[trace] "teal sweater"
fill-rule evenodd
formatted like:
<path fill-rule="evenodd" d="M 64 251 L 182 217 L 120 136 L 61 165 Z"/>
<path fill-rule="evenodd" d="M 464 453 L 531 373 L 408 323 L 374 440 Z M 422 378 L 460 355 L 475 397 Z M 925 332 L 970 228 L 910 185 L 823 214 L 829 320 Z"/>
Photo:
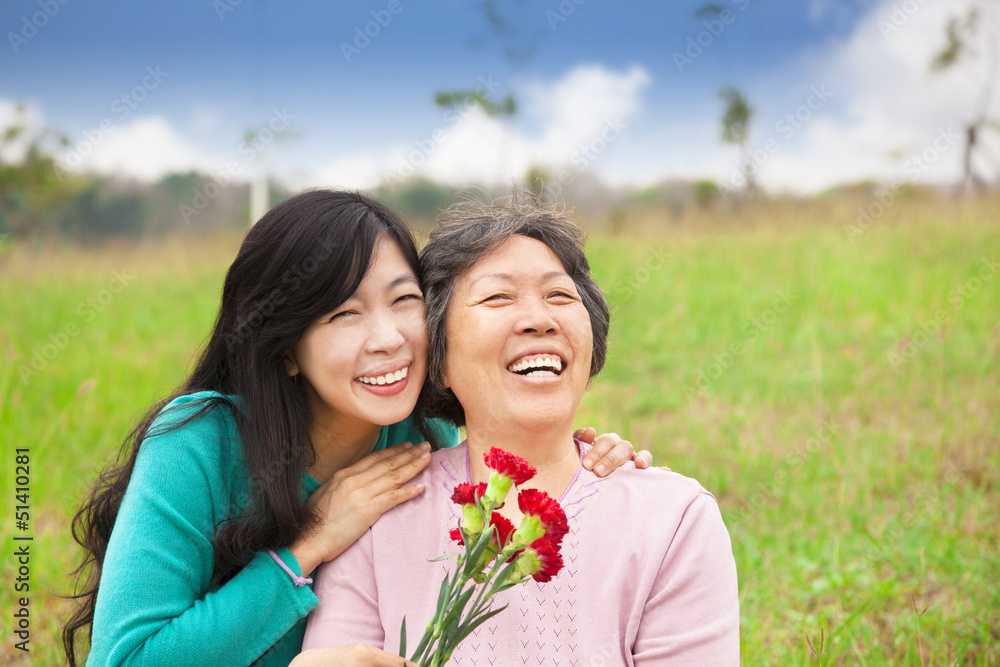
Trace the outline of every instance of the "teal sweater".
<path fill-rule="evenodd" d="M 95 611 L 89 666 L 211 665 L 215 666 L 286 665 L 300 652 L 307 614 L 318 604 L 310 586 L 297 587 L 267 552 L 257 553 L 248 566 L 222 586 L 211 584 L 214 559 L 211 537 L 218 522 L 239 512 L 246 506 L 250 484 L 235 423 L 225 408 L 211 410 L 185 425 L 164 433 L 162 427 L 190 416 L 200 407 L 199 399 L 213 394 L 206 392 L 179 397 L 162 411 L 142 445 L 113 529 L 104 561 Z M 424 441 L 409 419 L 382 429 L 376 450 L 404 441 Z M 443 443 L 451 447 L 459 441 L 457 429 L 443 421 L 433 423 Z M 321 485 L 303 470 L 302 497 L 307 497 Z M 299 564 L 286 548 L 276 551 L 288 567 L 301 576 Z"/>

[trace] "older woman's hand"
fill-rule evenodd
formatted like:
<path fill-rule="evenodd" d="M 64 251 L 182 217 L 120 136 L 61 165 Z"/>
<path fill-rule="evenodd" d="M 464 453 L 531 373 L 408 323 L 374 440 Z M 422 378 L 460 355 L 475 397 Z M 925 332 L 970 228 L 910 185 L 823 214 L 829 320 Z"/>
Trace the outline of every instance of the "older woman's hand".
<path fill-rule="evenodd" d="M 583 465 L 586 469 L 594 471 L 596 475 L 603 477 L 624 464 L 630 460 L 635 462 L 636 468 L 641 469 L 652 467 L 652 454 L 647 450 L 635 451 L 633 445 L 615 433 L 608 433 L 597 436 L 596 429 L 589 427 L 574 431 L 574 437 L 593 446 L 584 458 Z"/>

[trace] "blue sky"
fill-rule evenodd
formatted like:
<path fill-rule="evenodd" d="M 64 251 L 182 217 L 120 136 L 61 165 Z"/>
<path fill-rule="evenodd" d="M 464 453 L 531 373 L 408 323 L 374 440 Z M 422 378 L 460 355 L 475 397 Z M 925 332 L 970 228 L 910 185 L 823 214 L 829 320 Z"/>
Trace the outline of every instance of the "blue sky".
<path fill-rule="evenodd" d="M 815 190 L 845 179 L 905 174 L 905 158 L 932 145 L 937 129 L 962 119 L 976 92 L 975 72 L 928 78 L 925 64 L 943 38 L 943 22 L 973 0 L 908 0 L 912 11 L 892 16 L 903 0 L 721 0 L 727 24 L 694 16 L 703 2 L 512 1 L 502 4 L 504 17 L 516 26 L 510 37 L 491 37 L 480 3 L 389 0 L 344 3 L 207 0 L 151 3 L 98 0 L 7 0 L 0 8 L 0 122 L 16 103 L 28 103 L 32 122 L 65 132 L 78 154 L 62 156 L 71 167 L 153 178 L 171 169 L 194 168 L 219 171 L 235 160 L 243 177 L 253 168 L 241 143 L 248 131 L 283 125 L 292 136 L 258 146 L 273 172 L 293 186 L 324 184 L 364 187 L 411 167 L 441 181 L 508 179 L 529 164 L 583 165 L 611 183 L 648 184 L 664 178 L 709 176 L 731 181 L 737 153 L 719 142 L 720 88 L 734 84 L 746 92 L 756 110 L 751 149 L 773 139 L 758 177 L 773 189 Z M 522 106 L 517 116 L 505 123 L 472 111 L 456 119 L 432 103 L 435 90 L 472 88 L 491 81 L 496 98 L 512 93 Z M 936 162 L 921 178 L 945 180 L 958 176 L 958 150 Z M 534 54 L 519 64 L 503 56 L 503 46 L 534 46 Z M 803 120 L 791 135 L 777 129 L 781 118 L 798 110 Z M 810 99 L 815 108 L 799 109 L 816 89 L 830 92 Z M 678 54 L 695 57 L 678 67 Z M 375 37 L 355 39 L 365 29 Z M 358 49 L 345 56 L 344 43 Z"/>

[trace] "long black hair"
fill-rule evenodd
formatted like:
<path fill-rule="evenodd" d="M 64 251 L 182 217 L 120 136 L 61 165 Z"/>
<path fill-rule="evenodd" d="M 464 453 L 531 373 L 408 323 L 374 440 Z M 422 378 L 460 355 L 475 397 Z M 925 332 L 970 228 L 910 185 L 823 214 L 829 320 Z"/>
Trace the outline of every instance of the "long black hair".
<path fill-rule="evenodd" d="M 75 666 L 75 637 L 85 627 L 90 637 L 101 571 L 113 527 L 142 443 L 162 408 L 178 396 L 206 390 L 240 397 L 242 406 L 222 396 L 208 397 L 195 413 L 169 428 L 178 428 L 212 409 L 227 409 L 236 423 L 250 479 L 251 500 L 215 526 L 213 582 L 224 583 L 241 570 L 255 552 L 290 545 L 315 522 L 301 495 L 303 470 L 315 461 L 309 436 L 310 412 L 303 388 L 288 376 L 285 360 L 310 324 L 348 299 L 363 280 L 380 236 L 394 240 L 420 281 L 420 263 L 410 230 L 390 208 L 360 193 L 317 190 L 298 194 L 271 209 L 249 230 L 225 278 L 220 309 L 209 340 L 188 380 L 173 394 L 152 407 L 123 443 L 117 462 L 102 472 L 72 522 L 73 537 L 87 552 L 77 572 L 88 576 L 73 597 L 81 602 L 64 627 L 63 644 L 70 665 Z M 435 446 L 434 434 L 416 413 L 416 427 Z"/>

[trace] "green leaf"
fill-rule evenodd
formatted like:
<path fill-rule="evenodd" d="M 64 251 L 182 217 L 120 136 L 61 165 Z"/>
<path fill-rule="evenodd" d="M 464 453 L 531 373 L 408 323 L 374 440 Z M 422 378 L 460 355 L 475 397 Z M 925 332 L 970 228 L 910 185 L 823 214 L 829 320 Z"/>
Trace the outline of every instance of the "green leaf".
<path fill-rule="evenodd" d="M 455 557 L 461 556 L 460 552 L 451 552 L 451 553 L 435 558 L 431 559 L 427 559 L 427 562 L 437 562 L 449 559 Z"/>
<path fill-rule="evenodd" d="M 406 652 L 406 620 L 404 615 L 402 620 L 400 634 L 400 643 L 399 656 L 405 658 Z"/>
<path fill-rule="evenodd" d="M 440 626 L 442 629 L 447 628 L 457 618 L 462 614 L 466 605 L 477 589 L 473 586 L 462 593 L 449 610 L 447 615 Z"/>
<path fill-rule="evenodd" d="M 489 594 L 488 597 L 492 597 L 496 593 L 505 590 L 513 585 L 506 585 L 509 574 L 516 564 L 516 559 L 507 564 L 494 581 Z"/>

